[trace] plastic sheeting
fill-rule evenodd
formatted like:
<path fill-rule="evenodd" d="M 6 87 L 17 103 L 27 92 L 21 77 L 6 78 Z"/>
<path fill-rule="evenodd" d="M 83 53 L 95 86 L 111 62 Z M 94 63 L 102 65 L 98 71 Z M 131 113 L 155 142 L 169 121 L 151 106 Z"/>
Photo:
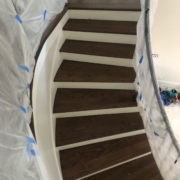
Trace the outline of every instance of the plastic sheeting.
<path fill-rule="evenodd" d="M 146 8 L 145 2 L 149 0 L 141 0 L 142 12 L 138 23 L 137 30 L 137 43 L 136 50 L 134 56 L 134 67 L 137 74 L 135 83 L 135 87 L 138 92 L 137 102 L 140 109 L 140 113 L 143 119 L 144 124 L 149 142 L 151 147 L 154 158 L 164 179 L 167 180 L 176 180 L 180 179 L 180 161 L 177 149 L 176 149 L 172 138 L 170 135 L 167 125 L 164 118 L 167 115 L 162 113 L 162 109 L 164 110 L 161 102 L 161 107 L 158 100 L 157 91 L 153 85 L 153 80 L 157 81 L 156 80 L 156 75 L 150 71 L 150 63 L 148 55 L 147 49 L 147 43 L 145 33 L 147 36 L 147 30 L 145 26 L 145 18 L 147 13 L 150 13 L 150 27 L 152 26 L 153 22 L 154 15 L 158 2 L 157 0 L 150 0 L 150 5 L 150 9 Z"/>
<path fill-rule="evenodd" d="M 56 15 L 61 12 L 65 4 L 65 0 L 22 0 L 24 1 L 16 0 L 1 0 L 0 3 L 0 180 L 47 180 L 49 179 L 36 143 L 29 127 L 31 117 L 32 109 L 30 105 L 29 95 L 30 84 L 32 79 L 35 62 L 34 57 L 42 35 L 44 30 Z"/>
<path fill-rule="evenodd" d="M 180 140 L 180 130 L 179 132 L 180 124 L 180 104 L 172 104 L 169 106 L 165 107 L 166 112 L 169 119 L 170 123 L 172 127 L 172 129 L 177 140 Z M 178 141 L 179 145 L 180 147 L 180 141 Z"/>

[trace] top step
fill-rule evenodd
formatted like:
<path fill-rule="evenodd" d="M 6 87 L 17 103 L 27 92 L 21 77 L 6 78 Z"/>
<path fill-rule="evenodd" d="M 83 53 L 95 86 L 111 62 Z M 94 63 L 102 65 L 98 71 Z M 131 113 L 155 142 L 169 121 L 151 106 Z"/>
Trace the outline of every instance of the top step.
<path fill-rule="evenodd" d="M 90 0 L 86 1 L 87 0 L 70 0 L 69 10 L 70 9 L 87 10 L 104 10 L 121 11 L 141 11 L 140 0 L 114 0 L 116 1 L 108 0 L 110 1 L 100 0 L 95 1 Z"/>

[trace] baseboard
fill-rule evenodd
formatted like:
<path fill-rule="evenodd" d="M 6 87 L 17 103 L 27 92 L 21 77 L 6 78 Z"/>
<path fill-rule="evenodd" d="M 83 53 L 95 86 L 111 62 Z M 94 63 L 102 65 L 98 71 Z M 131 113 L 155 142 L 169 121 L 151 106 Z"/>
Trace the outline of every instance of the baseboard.
<path fill-rule="evenodd" d="M 171 88 L 180 89 L 180 83 L 176 82 L 164 81 L 158 80 L 159 85 L 160 87 L 164 87 Z"/>

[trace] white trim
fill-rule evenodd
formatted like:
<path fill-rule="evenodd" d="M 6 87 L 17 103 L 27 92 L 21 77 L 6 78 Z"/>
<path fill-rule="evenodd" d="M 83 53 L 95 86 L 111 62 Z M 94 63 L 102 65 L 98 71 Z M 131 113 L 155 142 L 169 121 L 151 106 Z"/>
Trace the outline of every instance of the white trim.
<path fill-rule="evenodd" d="M 157 80 L 159 84 L 160 88 L 161 87 L 173 88 L 180 89 L 180 83 L 176 82 L 172 82 L 168 81 Z"/>
<path fill-rule="evenodd" d="M 68 31 L 64 31 L 64 33 L 66 37 L 66 39 L 76 40 L 89 41 L 98 42 L 115 43 L 132 44 L 136 44 L 136 35 L 117 34 L 103 33 L 87 32 Z"/>
<path fill-rule="evenodd" d="M 99 143 L 112 140 L 123 138 L 133 136 L 142 134 L 146 133 L 145 130 L 146 129 L 141 129 L 143 130 L 140 130 L 129 132 L 116 135 L 109 136 L 107 137 L 99 138 L 91 140 L 81 142 L 67 145 L 62 146 L 58 147 L 56 147 L 56 151 L 64 150 L 77 147 L 88 145 L 92 144 Z"/>
<path fill-rule="evenodd" d="M 96 172 L 83 177 L 76 180 L 81 180 L 85 178 L 89 177 L 102 172 L 106 171 L 119 166 L 130 162 L 144 157 L 149 155 L 153 153 L 149 152 L 147 153 L 146 153 L 142 155 L 136 157 L 123 162 L 112 166 L 101 170 Z"/>
<path fill-rule="evenodd" d="M 99 115 L 112 114 L 127 113 L 132 113 L 139 112 L 139 108 L 137 107 L 127 107 L 125 108 L 119 108 L 107 109 L 95 110 L 85 111 L 71 112 L 61 113 L 57 113 L 53 114 L 53 117 L 56 118 L 74 117 L 90 116 L 95 115 Z"/>
<path fill-rule="evenodd" d="M 138 21 L 140 16 L 140 12 L 130 11 L 108 11 L 90 10 L 68 10 L 69 18 L 74 19 L 86 19 L 103 20 L 120 21 Z"/>
<path fill-rule="evenodd" d="M 54 83 L 56 88 L 80 88 L 84 89 L 82 88 L 93 89 L 116 89 L 123 90 L 121 89 L 128 90 L 134 90 L 134 84 L 132 83 L 105 83 L 97 82 L 93 83 L 89 82 L 56 82 Z"/>
<path fill-rule="evenodd" d="M 33 102 L 33 108 L 34 124 L 36 136 L 37 143 L 41 154 L 45 163 L 46 168 L 50 179 L 54 179 L 63 180 L 62 175 L 60 167 L 59 158 L 58 160 L 55 147 L 54 136 L 54 128 L 55 118 L 53 121 L 52 107 L 54 103 L 53 96 L 55 92 L 52 86 L 54 71 L 56 64 L 54 61 L 56 60 L 56 54 L 60 57 L 59 50 L 59 45 L 65 41 L 64 35 L 62 29 L 64 25 L 68 19 L 68 14 L 66 13 L 46 41 L 42 49 L 38 59 L 34 75 L 33 86 L 32 98 Z M 60 60 L 58 56 L 58 62 L 60 65 Z"/>
<path fill-rule="evenodd" d="M 119 58 L 109 57 L 99 56 L 89 55 L 79 54 L 69 53 L 61 52 L 61 53 L 63 57 L 63 59 L 68 60 L 76 61 L 81 62 L 86 62 L 100 64 L 110 65 L 119 66 L 129 67 L 133 67 L 132 60 L 133 59 Z"/>

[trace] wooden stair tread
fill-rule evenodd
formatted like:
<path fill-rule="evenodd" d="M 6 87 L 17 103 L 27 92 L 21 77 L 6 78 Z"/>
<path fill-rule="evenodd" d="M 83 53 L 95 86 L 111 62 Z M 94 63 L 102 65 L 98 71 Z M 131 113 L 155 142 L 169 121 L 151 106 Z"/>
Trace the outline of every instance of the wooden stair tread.
<path fill-rule="evenodd" d="M 116 108 L 129 107 L 133 107 L 137 106 L 136 101 L 136 92 L 133 90 L 116 90 L 96 89 L 74 89 L 58 88 L 56 94 L 54 104 L 54 108 L 53 112 L 56 113 L 68 112 L 81 111 L 92 110 L 103 109 Z"/>
<path fill-rule="evenodd" d="M 117 66 L 107 65 L 96 64 L 90 63 L 73 61 L 67 60 L 63 60 L 63 61 L 55 77 L 54 81 L 57 82 L 116 82 L 129 83 L 133 83 L 135 78 L 135 72 L 133 68 Z"/>
<path fill-rule="evenodd" d="M 67 23 L 65 25 L 63 29 L 63 30 L 68 31 L 73 31 L 90 32 L 104 33 L 121 34 L 136 35 L 136 28 L 137 22 L 123 21 L 116 21 L 100 20 L 74 19 L 69 19 Z"/>
<path fill-rule="evenodd" d="M 126 180 L 163 180 L 159 172 L 159 170 L 156 164 L 152 155 L 151 153 L 150 155 L 140 158 L 124 164 L 111 169 L 100 173 L 90 177 L 83 179 L 86 180 L 102 180 L 100 179 L 107 180 L 121 180 L 119 179 Z"/>
<path fill-rule="evenodd" d="M 135 48 L 135 45 L 129 44 L 110 43 L 98 42 L 83 41 L 73 40 L 66 40 L 62 46 L 60 50 L 60 52 L 72 53 L 79 54 L 92 55 L 99 56 L 114 57 L 119 58 L 123 58 L 132 59 L 133 57 L 134 52 Z"/>
<path fill-rule="evenodd" d="M 147 138 L 145 134 L 141 134 L 143 135 L 138 135 L 119 139 L 98 143 L 93 144 L 79 147 L 66 150 L 60 151 L 60 158 L 61 166 L 63 177 L 64 180 L 74 180 L 76 179 L 87 175 L 98 171 L 103 169 L 114 165 L 125 161 L 138 156 L 149 152 L 150 150 L 149 144 Z"/>
<path fill-rule="evenodd" d="M 163 180 L 163 179 L 160 173 L 159 174 L 151 179 L 152 180 Z"/>
<path fill-rule="evenodd" d="M 134 1 L 132 0 L 131 4 L 123 0 L 122 2 L 118 3 L 101 3 L 99 0 L 99 3 L 70 3 L 69 8 L 69 9 L 84 10 L 104 10 L 121 11 L 141 11 L 140 1 L 138 0 L 137 0 L 133 2 Z"/>
<path fill-rule="evenodd" d="M 139 113 L 124 113 L 122 114 L 103 115 L 91 116 L 78 117 L 66 118 L 58 118 L 56 121 L 56 147 L 75 143 L 94 139 L 99 138 L 110 136 L 138 130 L 144 129 L 143 123 Z"/>

